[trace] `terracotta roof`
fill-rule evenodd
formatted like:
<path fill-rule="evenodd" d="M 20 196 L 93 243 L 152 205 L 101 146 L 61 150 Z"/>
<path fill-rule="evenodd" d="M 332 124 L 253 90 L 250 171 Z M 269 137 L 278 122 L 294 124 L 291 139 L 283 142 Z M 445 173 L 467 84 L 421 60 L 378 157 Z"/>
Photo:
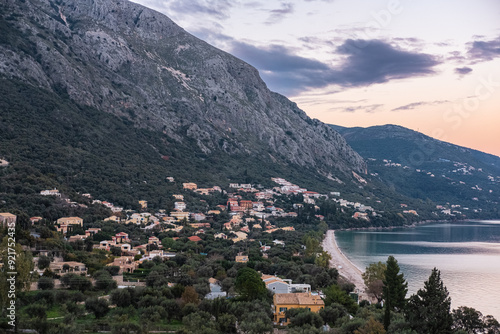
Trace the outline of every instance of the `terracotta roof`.
<path fill-rule="evenodd" d="M 275 305 L 286 305 L 290 304 L 297 305 L 324 305 L 324 302 L 319 295 L 312 295 L 309 293 L 286 293 L 282 294 L 274 294 L 273 299 Z"/>
<path fill-rule="evenodd" d="M 188 238 L 191 242 L 192 241 L 197 242 L 202 240 L 200 237 L 196 236 L 192 236 Z"/>

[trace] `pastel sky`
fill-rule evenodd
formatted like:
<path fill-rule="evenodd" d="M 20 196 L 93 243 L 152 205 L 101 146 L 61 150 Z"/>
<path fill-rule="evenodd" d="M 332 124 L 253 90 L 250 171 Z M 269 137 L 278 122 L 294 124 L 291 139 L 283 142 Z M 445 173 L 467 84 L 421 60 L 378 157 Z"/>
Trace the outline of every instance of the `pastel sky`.
<path fill-rule="evenodd" d="M 397 124 L 419 131 L 436 138 L 500 156 L 500 1 L 496 0 L 310 0 L 267 1 L 223 0 L 133 0 L 136 2 L 164 13 L 187 31 L 215 46 L 235 55 L 257 68 L 270 89 L 286 96 L 296 103 L 310 116 L 324 122 L 348 127 Z"/>

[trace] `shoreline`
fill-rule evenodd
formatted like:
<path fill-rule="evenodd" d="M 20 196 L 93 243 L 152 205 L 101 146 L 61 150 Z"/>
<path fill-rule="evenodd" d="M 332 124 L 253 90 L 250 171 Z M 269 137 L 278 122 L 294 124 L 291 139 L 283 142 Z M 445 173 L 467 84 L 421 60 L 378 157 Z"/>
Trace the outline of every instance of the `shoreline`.
<path fill-rule="evenodd" d="M 328 230 L 322 244 L 323 249 L 329 253 L 332 258 L 330 261 L 330 267 L 337 269 L 339 275 L 345 277 L 349 281 L 355 285 L 355 292 L 357 292 L 359 296 L 359 300 L 367 300 L 371 301 L 371 298 L 367 295 L 364 281 L 362 277 L 363 271 L 352 262 L 349 259 L 340 249 L 337 244 L 335 238 L 334 230 Z"/>

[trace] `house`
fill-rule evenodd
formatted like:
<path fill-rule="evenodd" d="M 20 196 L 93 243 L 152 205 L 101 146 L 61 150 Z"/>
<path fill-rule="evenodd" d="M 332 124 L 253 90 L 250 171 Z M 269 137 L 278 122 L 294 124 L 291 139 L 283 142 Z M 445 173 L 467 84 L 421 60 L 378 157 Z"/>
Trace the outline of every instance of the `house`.
<path fill-rule="evenodd" d="M 319 198 L 321 195 L 319 193 L 312 191 L 306 191 L 302 193 L 304 194 L 302 195 L 315 198 Z"/>
<path fill-rule="evenodd" d="M 87 237 L 89 237 L 94 235 L 100 232 L 102 230 L 99 228 L 90 228 L 85 231 L 86 238 Z"/>
<path fill-rule="evenodd" d="M 185 202 L 175 202 L 174 204 L 174 208 L 177 210 L 182 211 L 186 209 L 186 205 Z"/>
<path fill-rule="evenodd" d="M 175 195 L 171 195 L 177 200 L 183 201 L 184 200 L 184 196 L 180 194 L 173 194 Z"/>
<path fill-rule="evenodd" d="M 197 184 L 193 183 L 183 183 L 183 189 L 193 190 L 197 189 Z"/>
<path fill-rule="evenodd" d="M 185 219 L 189 219 L 189 212 L 177 211 L 172 211 L 174 212 L 170 212 L 170 216 L 175 218 L 178 220 L 176 221 L 181 221 Z"/>
<path fill-rule="evenodd" d="M 149 203 L 145 200 L 139 200 L 138 202 L 141 206 L 142 209 L 146 209 L 148 204 Z"/>
<path fill-rule="evenodd" d="M 60 225 L 76 225 L 83 226 L 83 219 L 78 217 L 62 217 L 57 220 L 57 224 Z"/>
<path fill-rule="evenodd" d="M 80 240 L 81 241 L 85 240 L 88 237 L 85 235 L 74 235 L 69 237 L 68 242 L 75 242 Z"/>
<path fill-rule="evenodd" d="M 210 192 L 213 190 L 210 188 L 197 188 L 199 189 L 195 189 L 194 191 L 199 194 L 204 195 L 210 195 Z"/>
<path fill-rule="evenodd" d="M 235 262 L 242 263 L 247 263 L 249 260 L 247 255 L 242 255 L 240 252 L 235 258 Z"/>
<path fill-rule="evenodd" d="M 188 237 L 189 240 L 194 242 L 198 242 L 202 240 L 200 237 L 196 236 L 195 236 Z"/>
<path fill-rule="evenodd" d="M 120 218 L 118 216 L 114 215 L 112 216 L 111 216 L 107 218 L 104 219 L 104 221 L 112 221 L 120 223 L 118 222 L 120 222 Z"/>
<path fill-rule="evenodd" d="M 148 238 L 148 244 L 155 244 L 159 246 L 161 245 L 161 243 L 158 237 L 152 236 Z"/>
<path fill-rule="evenodd" d="M 312 312 L 317 313 L 324 308 L 324 302 L 319 295 L 313 295 L 309 292 L 307 293 L 286 293 L 282 294 L 280 293 L 274 294 L 273 299 L 273 309 L 274 323 L 280 325 L 285 326 L 289 324 L 289 319 L 286 318 L 285 312 L 290 309 L 295 308 L 306 308 Z"/>
<path fill-rule="evenodd" d="M 63 234 L 67 233 L 68 230 L 70 226 L 83 226 L 83 219 L 78 217 L 63 217 L 59 219 L 58 219 L 56 223 L 60 226 L 56 227 L 58 232 L 62 232 Z"/>
<path fill-rule="evenodd" d="M 247 239 L 247 234 L 243 232 L 238 231 L 236 232 L 232 232 L 237 235 L 236 236 L 236 237 L 232 239 L 234 241 L 232 242 L 237 242 Z"/>
<path fill-rule="evenodd" d="M 104 240 L 99 243 L 99 247 L 98 245 L 96 248 L 105 250 L 110 251 L 110 250 L 112 246 L 116 246 L 116 243 L 113 241 L 108 240 Z"/>
<path fill-rule="evenodd" d="M 311 286 L 308 284 L 292 284 L 292 280 L 288 279 L 283 279 L 276 276 L 267 275 L 263 275 L 261 277 L 265 284 L 267 289 L 276 294 L 283 293 L 305 293 L 303 292 L 311 293 Z"/>
<path fill-rule="evenodd" d="M 32 225 L 38 222 L 43 219 L 43 217 L 35 216 L 36 217 L 32 217 L 31 216 L 30 221 Z"/>
<path fill-rule="evenodd" d="M 214 235 L 214 238 L 218 238 L 227 239 L 228 237 L 226 234 L 222 233 L 218 233 Z"/>
<path fill-rule="evenodd" d="M 271 192 L 257 192 L 256 194 L 255 192 L 255 197 L 260 200 L 263 199 L 271 199 L 273 197 L 273 193 Z"/>
<path fill-rule="evenodd" d="M 245 211 L 250 210 L 253 208 L 253 202 L 249 200 L 241 200 L 239 204 L 241 208 Z"/>
<path fill-rule="evenodd" d="M 112 239 L 115 244 L 122 243 L 126 243 L 130 242 L 130 239 L 128 238 L 128 234 L 124 232 L 120 232 L 113 236 Z"/>
<path fill-rule="evenodd" d="M 196 229 L 203 228 L 210 228 L 210 223 L 190 223 L 189 225 L 194 228 L 198 228 Z"/>
<path fill-rule="evenodd" d="M 72 261 L 69 261 L 65 262 L 52 262 L 49 267 L 51 271 L 57 274 L 66 273 L 70 273 L 85 274 L 87 273 L 87 269 L 83 263 Z"/>
<path fill-rule="evenodd" d="M 199 221 L 206 220 L 206 215 L 202 213 L 192 213 L 191 216 L 194 220 Z"/>
<path fill-rule="evenodd" d="M 166 216 L 168 217 L 163 217 L 162 220 L 164 223 L 171 224 L 176 222 L 177 220 L 173 217 Z"/>
<path fill-rule="evenodd" d="M 174 177 L 166 177 L 166 179 L 170 182 L 175 182 L 175 181 Z"/>
<path fill-rule="evenodd" d="M 212 278 L 210 280 L 209 278 L 210 289 L 210 293 L 208 293 L 205 297 L 205 299 L 214 300 L 212 299 L 221 298 L 225 298 L 227 295 L 227 293 L 223 291 L 218 281 Z"/>
<path fill-rule="evenodd" d="M 367 213 L 355 212 L 353 216 L 352 217 L 356 219 L 362 219 L 369 220 L 368 215 Z"/>
<path fill-rule="evenodd" d="M 51 190 L 44 190 L 40 192 L 40 195 L 45 196 L 52 196 L 61 197 L 61 193 L 60 195 L 59 191 L 55 188 Z"/>
<path fill-rule="evenodd" d="M 132 249 L 131 245 L 127 243 L 122 243 L 124 244 L 120 244 L 121 253 L 122 252 L 130 252 Z"/>
<path fill-rule="evenodd" d="M 125 272 L 127 273 L 131 273 L 138 268 L 139 264 L 138 263 L 134 261 L 134 257 L 132 256 L 122 256 L 114 259 L 115 260 L 111 263 L 107 264 L 107 266 L 116 266 L 120 267 L 119 274 L 121 274 Z"/>
<path fill-rule="evenodd" d="M 17 221 L 17 216 L 13 214 L 9 213 L 0 213 L 0 222 L 2 226 L 7 227 L 7 226 L 11 227 L 15 227 L 16 219 Z"/>

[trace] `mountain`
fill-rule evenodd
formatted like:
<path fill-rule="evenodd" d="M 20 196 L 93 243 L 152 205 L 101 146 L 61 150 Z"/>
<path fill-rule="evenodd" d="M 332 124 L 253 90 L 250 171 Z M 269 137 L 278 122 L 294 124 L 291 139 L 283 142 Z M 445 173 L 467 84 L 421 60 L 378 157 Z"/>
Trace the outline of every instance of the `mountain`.
<path fill-rule="evenodd" d="M 411 197 L 423 199 L 429 199 L 438 203 L 453 203 L 468 207 L 480 209 L 485 207 L 498 208 L 498 203 L 500 199 L 500 157 L 452 144 L 432 138 L 421 133 L 396 125 L 390 125 L 376 126 L 364 128 L 358 127 L 349 128 L 332 125 L 335 130 L 342 134 L 349 144 L 362 156 L 367 160 L 371 174 L 397 191 Z"/>
<path fill-rule="evenodd" d="M 10 167 L 0 171 L 4 206 L 9 204 L 11 194 L 24 194 L 30 197 L 46 187 L 57 187 L 71 191 L 88 192 L 123 203 L 130 203 L 134 197 L 143 196 L 150 200 L 165 193 L 165 176 L 205 183 L 213 182 L 246 181 L 264 182 L 273 176 L 289 177 L 305 186 L 314 185 L 327 190 L 337 180 L 349 183 L 356 182 L 352 173 L 362 174 L 366 172 L 366 163 L 335 130 L 319 121 L 310 118 L 292 102 L 279 94 L 269 91 L 255 68 L 229 54 L 215 48 L 189 34 L 163 14 L 124 0 L 7 0 L 0 3 L 0 81 L 2 113 L 0 117 L 0 157 L 10 162 Z"/>

